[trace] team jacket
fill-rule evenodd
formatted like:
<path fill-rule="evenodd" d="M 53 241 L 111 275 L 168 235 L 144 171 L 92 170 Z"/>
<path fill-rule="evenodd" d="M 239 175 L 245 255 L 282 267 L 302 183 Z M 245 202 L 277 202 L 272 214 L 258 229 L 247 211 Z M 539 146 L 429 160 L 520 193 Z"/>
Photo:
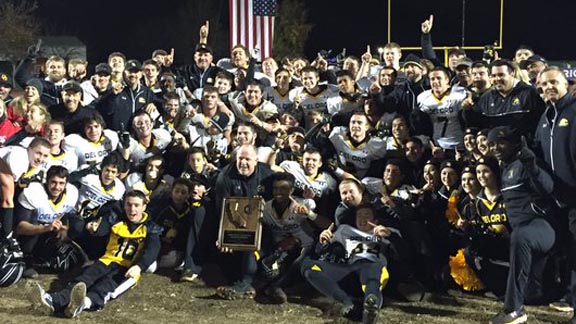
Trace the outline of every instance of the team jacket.
<path fill-rule="evenodd" d="M 110 89 L 105 95 L 104 94 L 96 105 L 96 109 L 100 112 L 105 121 L 107 128 L 116 131 L 129 131 L 131 128 L 131 122 L 133 114 L 138 111 L 145 108 L 146 105 L 153 102 L 154 98 L 154 93 L 148 88 L 139 84 L 137 90 L 132 90 L 129 86 L 125 86 L 123 90 L 116 96 Z"/>
<path fill-rule="evenodd" d="M 551 216 L 547 214 L 546 210 L 548 206 L 545 202 L 546 195 L 552 194 L 554 183 L 550 175 L 541 168 L 536 165 L 530 166 L 521 162 L 517 157 L 516 159 L 507 164 L 503 167 L 501 179 L 501 191 L 506 207 L 506 213 L 510 224 L 513 229 L 531 221 L 536 218 Z"/>
<path fill-rule="evenodd" d="M 523 82 L 518 82 L 507 96 L 503 97 L 497 90 L 493 89 L 488 91 L 482 95 L 478 102 L 470 109 L 464 110 L 464 117 L 467 123 L 466 127 L 491 128 L 498 126 L 509 126 L 518 130 L 521 134 L 532 135 L 535 129 L 539 119 L 544 110 L 545 105 L 535 88 Z"/>
<path fill-rule="evenodd" d="M 572 190 L 576 190 L 576 98 L 568 93 L 555 104 L 549 102 L 545 112 L 541 117 L 536 131 L 535 140 L 536 147 L 541 149 L 543 158 L 550 167 L 558 184 L 565 185 L 558 191 Z"/>

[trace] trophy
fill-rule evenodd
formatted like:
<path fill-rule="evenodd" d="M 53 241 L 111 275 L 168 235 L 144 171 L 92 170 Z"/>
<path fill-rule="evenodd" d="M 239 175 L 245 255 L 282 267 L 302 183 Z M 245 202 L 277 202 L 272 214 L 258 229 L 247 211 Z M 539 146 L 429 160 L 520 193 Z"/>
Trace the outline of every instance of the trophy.
<path fill-rule="evenodd" d="M 241 251 L 256 251 L 260 249 L 262 230 L 262 221 L 264 205 L 264 200 L 261 198 L 235 197 L 230 197 L 223 200 L 223 204 L 218 237 L 219 246 Z"/>

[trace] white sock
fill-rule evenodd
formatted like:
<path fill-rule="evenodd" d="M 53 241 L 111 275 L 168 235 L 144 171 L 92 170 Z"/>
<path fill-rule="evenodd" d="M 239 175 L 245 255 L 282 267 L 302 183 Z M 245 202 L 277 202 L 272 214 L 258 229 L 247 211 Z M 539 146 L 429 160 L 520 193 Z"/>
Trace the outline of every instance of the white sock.
<path fill-rule="evenodd" d="M 89 297 L 85 297 L 83 305 L 83 309 L 86 309 L 87 310 L 91 308 L 92 304 L 92 302 Z"/>

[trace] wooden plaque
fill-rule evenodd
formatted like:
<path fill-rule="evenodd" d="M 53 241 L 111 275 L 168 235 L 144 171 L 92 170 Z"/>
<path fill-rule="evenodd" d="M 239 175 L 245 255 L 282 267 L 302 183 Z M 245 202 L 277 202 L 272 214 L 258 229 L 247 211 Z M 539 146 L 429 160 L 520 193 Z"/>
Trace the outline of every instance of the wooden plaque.
<path fill-rule="evenodd" d="M 230 197 L 223 200 L 222 212 L 220 222 L 218 242 L 221 247 L 227 247 L 233 250 L 244 251 L 256 251 L 260 249 L 262 230 L 262 221 L 264 205 L 264 200 L 261 198 L 235 197 Z"/>

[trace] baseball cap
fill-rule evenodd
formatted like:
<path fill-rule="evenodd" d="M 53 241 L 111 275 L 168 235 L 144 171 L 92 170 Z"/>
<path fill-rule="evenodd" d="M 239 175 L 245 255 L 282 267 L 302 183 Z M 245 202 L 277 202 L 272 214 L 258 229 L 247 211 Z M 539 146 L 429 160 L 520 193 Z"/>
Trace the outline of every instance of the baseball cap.
<path fill-rule="evenodd" d="M 168 54 L 165 50 L 161 49 L 157 49 L 155 50 L 154 50 L 152 54 L 152 58 L 158 55 L 168 55 Z"/>
<path fill-rule="evenodd" d="M 287 129 L 287 135 L 290 135 L 294 133 L 300 133 L 304 136 L 306 134 L 306 130 L 305 132 L 304 128 L 298 126 L 294 126 Z"/>
<path fill-rule="evenodd" d="M 141 70 L 142 66 L 140 62 L 137 60 L 130 60 L 126 62 L 125 66 L 125 70 Z"/>
<path fill-rule="evenodd" d="M 451 48 L 448 52 L 448 56 L 456 55 L 460 56 L 461 55 L 466 56 L 466 52 L 463 49 L 456 47 L 455 48 Z"/>
<path fill-rule="evenodd" d="M 13 87 L 13 79 L 11 75 L 7 73 L 2 72 L 1 74 L 0 72 L 0 84 L 10 86 L 8 87 Z"/>
<path fill-rule="evenodd" d="M 545 64 L 547 64 L 547 60 L 541 56 L 535 54 L 520 62 L 520 68 L 523 69 L 527 69 L 530 64 L 537 62 L 541 62 Z"/>
<path fill-rule="evenodd" d="M 62 91 L 70 91 L 79 92 L 83 92 L 83 90 L 78 82 L 74 81 L 69 81 L 62 87 Z"/>
<path fill-rule="evenodd" d="M 504 140 L 513 143 L 513 144 L 520 143 L 520 135 L 512 128 L 508 126 L 499 126 L 493 128 L 488 134 L 487 139 L 489 143 L 495 142 L 500 140 Z"/>
<path fill-rule="evenodd" d="M 195 52 L 204 51 L 204 52 L 213 53 L 212 49 L 207 44 L 203 43 L 198 43 L 195 48 Z"/>
<path fill-rule="evenodd" d="M 99 63 L 95 68 L 95 74 L 98 74 L 111 75 L 112 71 L 110 66 L 106 63 Z"/>
<path fill-rule="evenodd" d="M 408 65 L 414 65 L 418 67 L 423 70 L 423 67 L 420 62 L 420 58 L 416 55 L 412 54 L 408 54 L 404 62 L 403 67 L 405 67 Z"/>
<path fill-rule="evenodd" d="M 470 58 L 466 57 L 459 58 L 456 64 L 456 69 L 463 68 L 463 67 L 470 68 L 472 67 L 473 62 Z"/>

